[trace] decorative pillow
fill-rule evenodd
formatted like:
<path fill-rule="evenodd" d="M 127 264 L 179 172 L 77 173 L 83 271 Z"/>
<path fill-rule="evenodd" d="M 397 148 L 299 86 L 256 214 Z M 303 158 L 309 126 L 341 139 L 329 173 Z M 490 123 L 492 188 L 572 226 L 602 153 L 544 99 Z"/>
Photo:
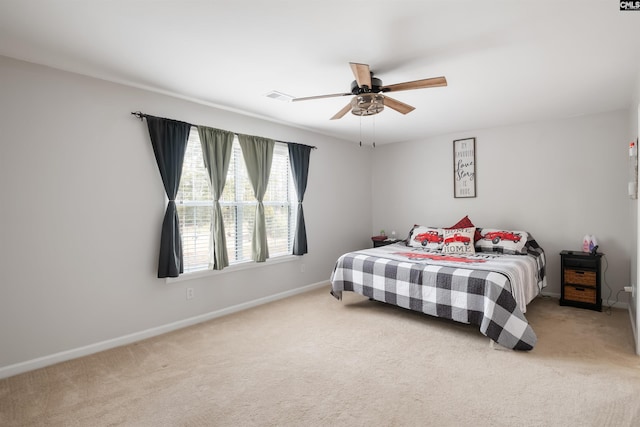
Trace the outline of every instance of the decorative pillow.
<path fill-rule="evenodd" d="M 471 221 L 467 215 L 460 220 L 454 225 L 447 228 L 449 229 L 470 228 L 475 226 Z M 474 234 L 474 241 L 476 242 L 481 239 L 481 235 L 479 230 L 477 227 L 476 230 Z"/>
<path fill-rule="evenodd" d="M 512 231 L 496 229 L 490 229 L 486 228 L 481 231 L 482 238 L 476 242 L 476 249 L 483 252 L 497 252 L 507 254 L 526 254 L 527 252 L 525 246 L 528 239 L 528 233 L 524 231 Z"/>
<path fill-rule="evenodd" d="M 431 250 L 438 250 L 442 248 L 443 240 L 444 240 L 442 228 L 435 228 L 416 225 L 410 232 L 408 242 L 408 246 L 416 247 L 420 247 Z"/>
<path fill-rule="evenodd" d="M 411 246 L 411 239 L 413 232 L 416 228 L 421 227 L 420 225 L 416 224 L 414 224 L 414 225 L 410 231 L 409 232 L 408 236 L 405 240 L 405 244 L 408 246 Z"/>
<path fill-rule="evenodd" d="M 443 229 L 444 237 L 442 252 L 444 253 L 467 254 L 471 254 L 475 253 L 474 240 L 475 227 L 467 227 L 469 228 L 447 229 Z"/>

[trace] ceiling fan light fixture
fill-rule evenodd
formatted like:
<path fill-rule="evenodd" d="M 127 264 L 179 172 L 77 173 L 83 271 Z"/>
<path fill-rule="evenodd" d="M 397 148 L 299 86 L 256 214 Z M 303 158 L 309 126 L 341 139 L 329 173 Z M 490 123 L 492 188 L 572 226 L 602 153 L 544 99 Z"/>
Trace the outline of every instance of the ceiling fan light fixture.
<path fill-rule="evenodd" d="M 384 110 L 384 96 L 376 93 L 365 93 L 367 94 L 356 95 L 351 101 L 351 113 L 358 116 L 367 116 L 377 114 Z"/>

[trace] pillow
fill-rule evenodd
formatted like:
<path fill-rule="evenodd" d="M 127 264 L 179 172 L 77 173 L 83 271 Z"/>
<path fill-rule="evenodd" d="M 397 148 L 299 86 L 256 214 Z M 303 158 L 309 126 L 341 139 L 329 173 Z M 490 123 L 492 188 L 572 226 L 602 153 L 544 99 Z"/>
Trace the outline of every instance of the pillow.
<path fill-rule="evenodd" d="M 408 236 L 404 241 L 407 246 L 411 246 L 411 239 L 414 229 L 418 228 L 416 227 L 421 227 L 420 225 L 416 224 L 414 224 L 414 225 L 409 232 Z"/>
<path fill-rule="evenodd" d="M 467 254 L 471 254 L 475 253 L 474 242 L 475 227 L 466 227 L 468 228 L 448 229 L 443 229 L 444 237 L 442 252 L 444 253 Z"/>
<path fill-rule="evenodd" d="M 467 215 L 460 220 L 454 225 L 447 228 L 449 229 L 470 228 L 475 226 L 471 221 Z M 474 241 L 476 242 L 481 239 L 481 235 L 479 229 L 476 228 L 476 230 L 474 234 Z"/>
<path fill-rule="evenodd" d="M 495 252 L 507 254 L 526 254 L 527 252 L 525 246 L 528 239 L 528 233 L 523 231 L 513 231 L 497 229 L 490 229 L 486 228 L 481 231 L 482 238 L 476 242 L 476 247 L 479 251 L 486 252 Z"/>
<path fill-rule="evenodd" d="M 408 240 L 408 246 L 415 247 L 420 247 L 431 250 L 438 250 L 442 248 L 442 244 L 444 239 L 443 234 L 443 228 L 435 228 L 416 225 L 410 232 Z"/>

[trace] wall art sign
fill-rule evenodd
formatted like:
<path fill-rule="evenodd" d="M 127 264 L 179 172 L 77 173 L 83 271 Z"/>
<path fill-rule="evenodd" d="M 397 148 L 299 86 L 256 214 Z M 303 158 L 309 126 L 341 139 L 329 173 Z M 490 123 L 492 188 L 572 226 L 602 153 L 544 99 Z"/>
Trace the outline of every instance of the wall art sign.
<path fill-rule="evenodd" d="M 468 138 L 453 141 L 453 155 L 454 177 L 454 198 L 463 198 L 476 197 L 476 172 L 475 149 L 475 138 Z"/>

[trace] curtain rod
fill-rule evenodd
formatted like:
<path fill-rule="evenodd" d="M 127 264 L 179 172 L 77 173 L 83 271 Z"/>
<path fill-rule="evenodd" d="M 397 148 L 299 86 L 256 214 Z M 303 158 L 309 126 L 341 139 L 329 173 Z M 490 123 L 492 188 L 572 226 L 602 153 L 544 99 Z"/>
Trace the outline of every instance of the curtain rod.
<path fill-rule="evenodd" d="M 140 111 L 135 111 L 137 112 L 131 112 L 131 115 L 133 115 L 138 118 L 139 118 L 142 122 L 143 118 L 147 117 L 147 114 L 145 114 Z M 290 144 L 292 142 L 288 142 L 275 140 L 273 141 L 286 144 Z M 299 144 L 300 145 L 305 145 L 310 147 L 313 149 L 317 149 L 317 147 L 315 146 L 311 146 L 304 144 Z M 183 122 L 192 126 L 197 127 L 199 126 L 187 122 Z M 233 133 L 237 136 L 239 134 L 235 133 Z M 298 144 L 298 143 L 292 143 L 294 144 Z M 173 120 L 175 119 L 171 119 L 169 120 Z"/>

